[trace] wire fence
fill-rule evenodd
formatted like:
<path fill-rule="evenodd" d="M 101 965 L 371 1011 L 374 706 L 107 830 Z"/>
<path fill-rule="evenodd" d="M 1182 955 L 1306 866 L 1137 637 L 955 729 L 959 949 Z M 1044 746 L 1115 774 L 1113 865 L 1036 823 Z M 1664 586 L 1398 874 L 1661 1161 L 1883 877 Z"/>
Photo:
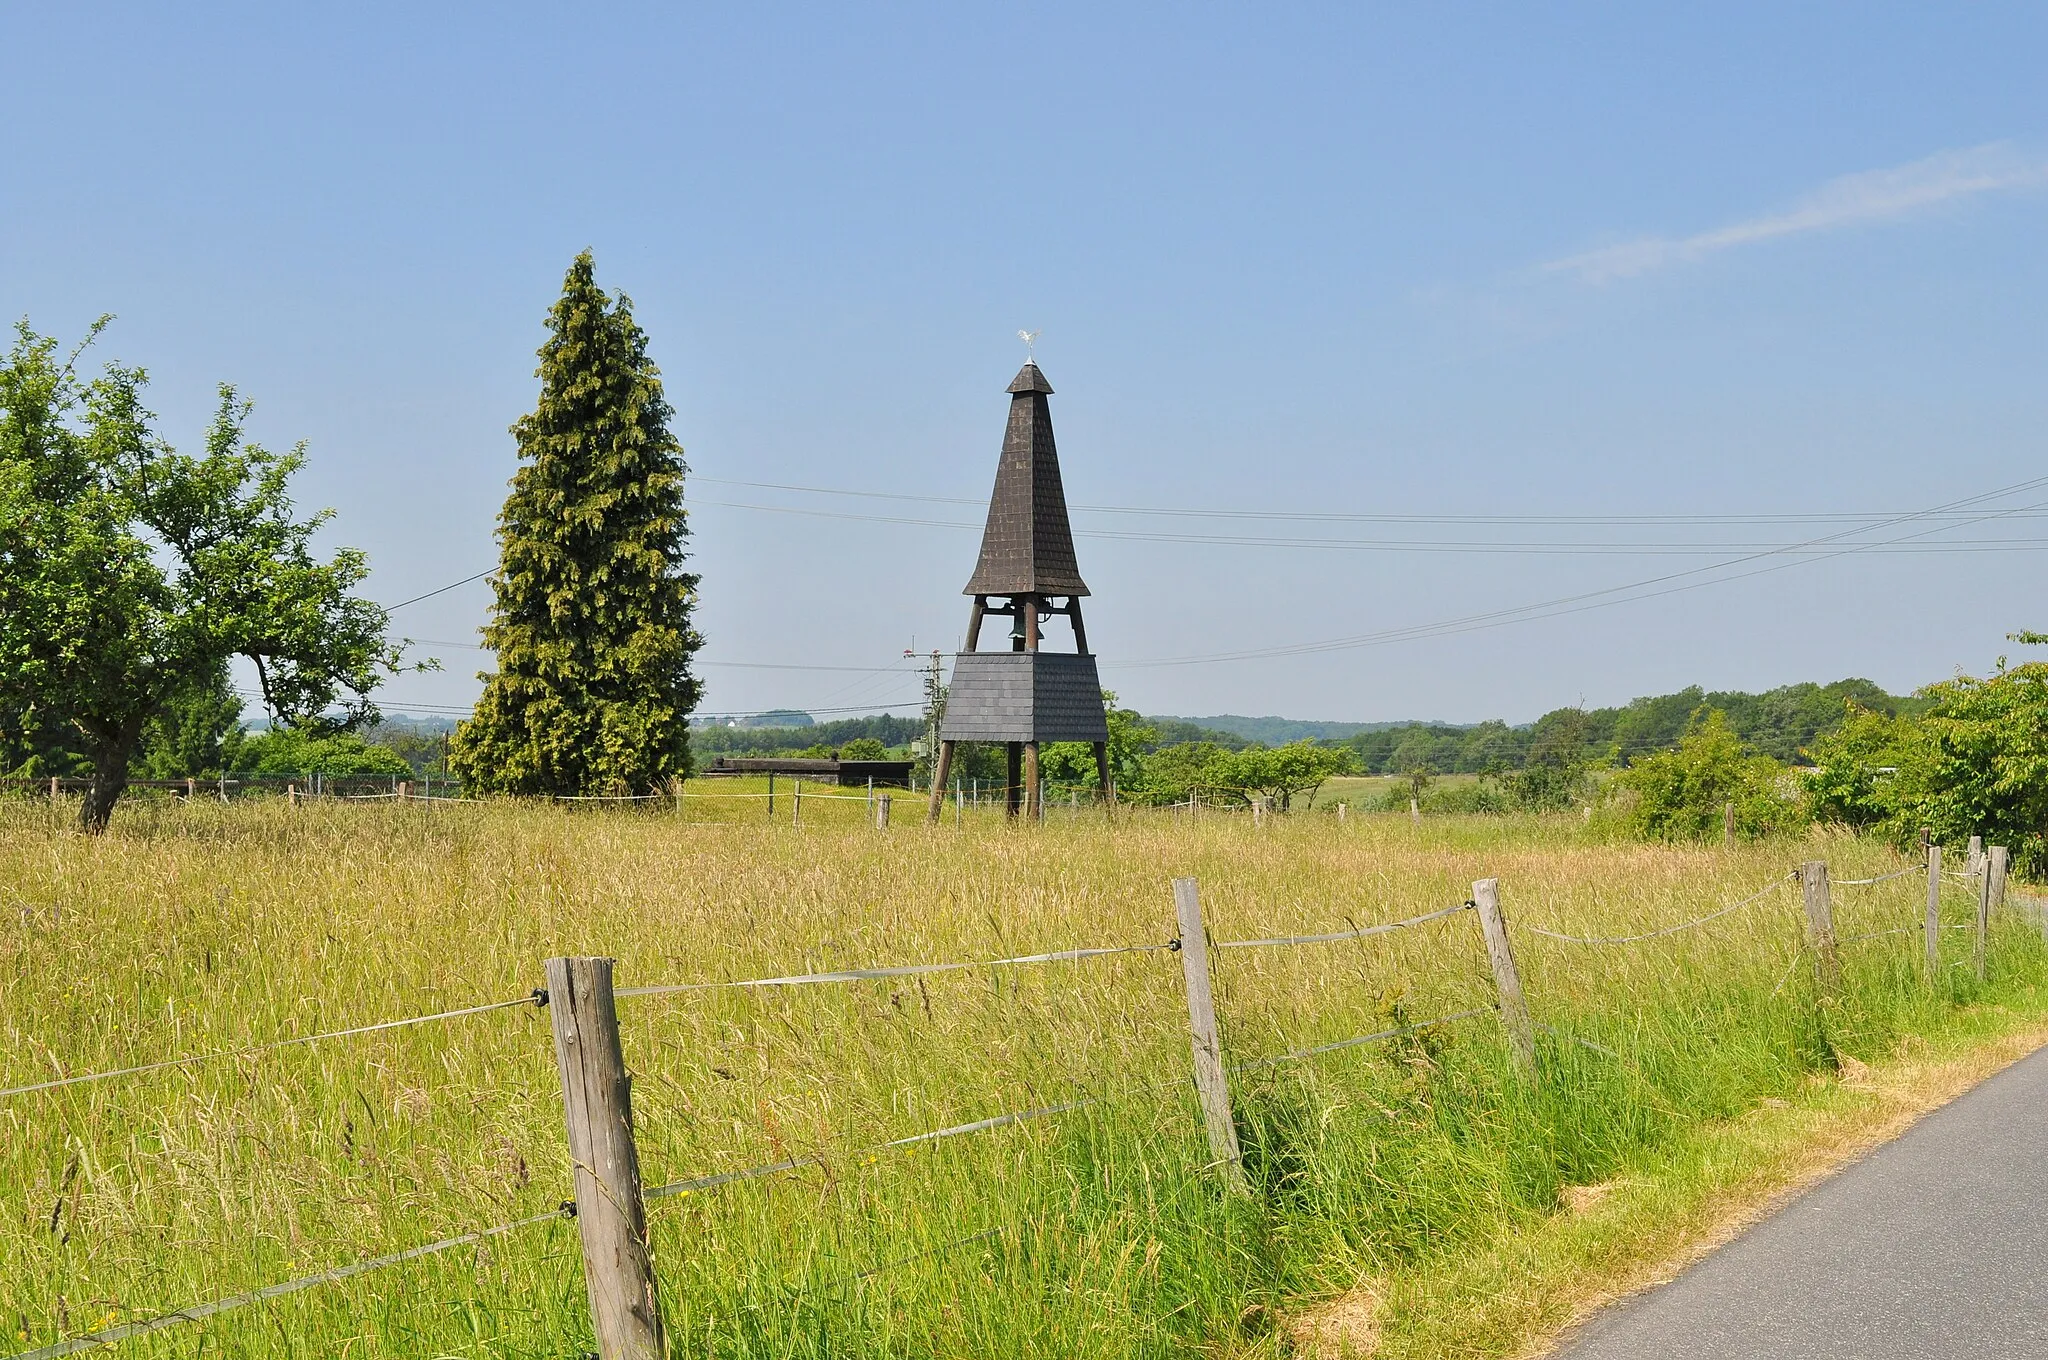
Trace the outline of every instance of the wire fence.
<path fill-rule="evenodd" d="M 1209 1006 L 1206 950 L 1289 949 L 1368 939 L 1423 927 L 1478 910 L 1499 996 L 1494 1002 L 1276 1053 L 1215 1062 L 1214 1080 L 1397 1040 L 1472 1019 L 1495 1016 L 1510 1032 L 1541 1030 L 1628 1063 L 1616 1050 L 1529 1020 L 1490 880 L 1474 885 L 1475 898 L 1396 920 L 1361 925 L 1348 920 L 1343 930 L 1210 941 L 1196 909 L 1192 925 L 1206 949 L 1190 957 L 1187 915 L 1175 937 L 1160 941 L 1090 946 L 989 958 L 887 965 L 722 980 L 648 984 L 617 989 L 620 998 L 842 985 L 967 971 L 1051 966 L 1119 956 L 1179 955 L 1187 970 L 1190 1016 L 1196 1033 L 1196 1070 L 1140 1089 L 1194 1088 L 1209 1105 L 1201 1054 L 1204 1007 Z M 576 1204 L 567 1201 L 553 1210 L 353 1262 L 155 1316 L 74 1336 L 15 1355 L 7 1360 L 52 1360 L 489 1240 L 528 1227 L 576 1216 Z M 538 988 L 524 996 L 95 1072 L 65 1075 L 0 1089 L 3 1099 L 148 1074 L 528 1006 L 549 1007 L 549 991 Z M 1074 1098 L 1045 1102 L 875 1142 L 848 1154 L 857 1165 L 942 1142 L 1072 1114 L 1135 1092 L 1127 1086 L 1116 1095 L 1079 1093 Z M 1659 928 L 1623 935 L 1580 935 L 1524 923 L 1520 928 L 1541 937 L 1580 946 L 1623 946 L 1695 931 L 1750 907 L 1785 887 L 1792 879 L 1780 875 L 1749 895 L 1705 914 Z M 674 1180 L 639 1191 L 644 1201 L 669 1201 L 828 1164 L 824 1154 L 802 1154 L 755 1166 Z M 1781 993 L 1802 959 L 1818 949 L 1923 930 L 1929 922 L 1802 940 L 1771 996 Z M 999 1225 L 840 1278 L 855 1281 L 1002 1234 Z M 1927 872 L 1916 866 L 1866 878 L 1837 880 L 1842 886 L 1865 887 Z M 1983 929 L 1981 911 L 1976 925 L 1948 925 L 1947 929 Z"/>

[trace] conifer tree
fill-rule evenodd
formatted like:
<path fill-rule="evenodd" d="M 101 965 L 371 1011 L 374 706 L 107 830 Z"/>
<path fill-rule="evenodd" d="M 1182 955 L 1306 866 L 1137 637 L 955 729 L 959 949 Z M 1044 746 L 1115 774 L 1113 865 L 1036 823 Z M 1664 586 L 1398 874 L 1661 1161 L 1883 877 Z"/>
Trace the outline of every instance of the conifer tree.
<path fill-rule="evenodd" d="M 652 792 L 690 770 L 687 719 L 700 694 L 689 664 L 701 641 L 690 625 L 698 577 L 683 570 L 686 534 L 683 451 L 668 429 L 671 410 L 626 296 L 609 297 L 597 286 L 587 250 L 570 267 L 539 352 L 542 389 L 536 409 L 512 426 L 521 461 L 499 520 L 501 555 L 492 620 L 484 634 L 498 661 L 472 716 L 455 734 L 450 759 L 464 785 L 481 792 L 578 795 Z"/>

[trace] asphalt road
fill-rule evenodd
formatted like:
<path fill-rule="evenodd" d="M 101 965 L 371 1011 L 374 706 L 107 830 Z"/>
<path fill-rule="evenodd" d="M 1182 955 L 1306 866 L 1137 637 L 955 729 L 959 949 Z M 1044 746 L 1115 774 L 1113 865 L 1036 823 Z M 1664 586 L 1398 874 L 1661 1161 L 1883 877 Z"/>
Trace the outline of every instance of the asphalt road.
<path fill-rule="evenodd" d="M 1813 1360 L 1905 1360 L 1909 1357 L 2048 1358 L 2048 1050 L 2042 1050 L 1921 1121 L 1898 1139 L 1802 1195 L 1668 1284 L 1603 1311 L 1556 1353 L 1558 1360 Z"/>

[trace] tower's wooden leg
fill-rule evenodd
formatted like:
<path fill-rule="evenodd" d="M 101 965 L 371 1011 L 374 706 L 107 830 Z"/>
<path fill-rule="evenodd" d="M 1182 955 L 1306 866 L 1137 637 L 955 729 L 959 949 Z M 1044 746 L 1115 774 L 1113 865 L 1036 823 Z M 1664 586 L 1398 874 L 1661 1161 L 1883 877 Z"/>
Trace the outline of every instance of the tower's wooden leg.
<path fill-rule="evenodd" d="M 1023 744 L 1023 778 L 1027 817 L 1034 822 L 1043 820 L 1043 793 L 1040 774 L 1039 755 L 1039 744 L 1034 741 Z"/>
<path fill-rule="evenodd" d="M 1098 774 L 1098 779 L 1102 802 L 1106 806 L 1114 806 L 1115 792 L 1111 779 L 1106 742 L 1095 742 L 1093 748 Z"/>
<path fill-rule="evenodd" d="M 1005 807 L 1007 816 L 1013 818 L 1019 813 L 1022 789 L 1022 743 L 1008 742 L 1006 746 L 1006 774 Z"/>
<path fill-rule="evenodd" d="M 946 794 L 946 785 L 954 755 L 954 742 L 942 740 L 933 767 L 927 821 L 934 826 L 940 819 Z"/>

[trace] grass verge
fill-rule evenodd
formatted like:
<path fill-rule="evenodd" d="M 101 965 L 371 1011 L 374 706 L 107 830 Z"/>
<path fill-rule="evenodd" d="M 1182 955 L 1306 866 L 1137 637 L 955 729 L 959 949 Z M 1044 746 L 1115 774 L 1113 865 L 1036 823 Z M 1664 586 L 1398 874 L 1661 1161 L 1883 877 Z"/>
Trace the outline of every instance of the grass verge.
<path fill-rule="evenodd" d="M 1287 1329 L 1299 1353 L 1314 1360 L 1549 1356 L 1600 1309 L 1672 1279 L 1810 1186 L 1851 1164 L 1933 1111 L 2048 1043 L 2048 993 L 2029 988 L 2003 1005 L 1959 1009 L 1933 1034 L 1903 1037 L 1879 1062 L 1846 1061 L 1832 1077 L 1816 1073 L 1791 1099 L 1769 1097 L 1737 1118 L 1707 1122 L 1627 1159 L 1603 1183 L 1564 1187 L 1556 1213 L 1542 1220 L 1514 1222 L 1457 1253 L 1422 1259 L 1290 1315 Z"/>

